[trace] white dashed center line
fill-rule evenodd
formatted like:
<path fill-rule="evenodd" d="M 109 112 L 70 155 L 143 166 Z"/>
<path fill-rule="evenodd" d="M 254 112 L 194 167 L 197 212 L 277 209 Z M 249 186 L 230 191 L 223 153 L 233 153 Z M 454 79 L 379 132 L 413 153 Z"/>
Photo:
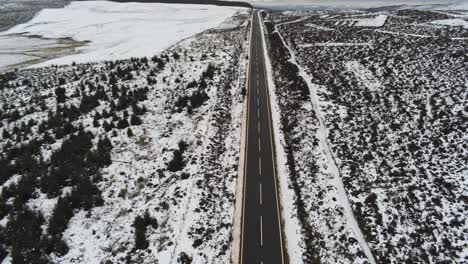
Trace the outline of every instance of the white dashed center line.
<path fill-rule="evenodd" d="M 259 183 L 259 191 L 260 205 L 262 205 L 262 185 L 263 184 Z"/>

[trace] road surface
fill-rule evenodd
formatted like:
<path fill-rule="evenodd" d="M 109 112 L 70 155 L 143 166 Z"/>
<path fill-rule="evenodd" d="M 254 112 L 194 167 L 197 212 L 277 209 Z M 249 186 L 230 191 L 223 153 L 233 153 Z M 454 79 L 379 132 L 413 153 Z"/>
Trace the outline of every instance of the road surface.
<path fill-rule="evenodd" d="M 267 86 L 262 36 L 258 15 L 258 11 L 254 11 L 252 26 L 252 31 L 250 53 L 250 63 L 247 98 L 248 102 L 247 113 L 247 132 L 244 175 L 244 190 L 241 248 L 241 264 L 262 263 L 268 264 L 285 263 L 284 249 L 282 237 L 275 169 L 270 106 Z"/>

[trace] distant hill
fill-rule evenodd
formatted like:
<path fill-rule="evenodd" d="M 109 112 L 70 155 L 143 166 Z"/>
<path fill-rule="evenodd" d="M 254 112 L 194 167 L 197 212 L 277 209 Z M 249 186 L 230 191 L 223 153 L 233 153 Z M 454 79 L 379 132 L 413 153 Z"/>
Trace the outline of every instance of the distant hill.
<path fill-rule="evenodd" d="M 35 14 L 44 8 L 60 8 L 68 4 L 70 2 L 67 0 L 36 0 L 32 1 L 18 0 L 2 0 L 0 4 L 0 32 L 8 29 L 18 24 L 20 24 L 30 20 Z"/>
<path fill-rule="evenodd" d="M 253 8 L 253 7 L 250 3 L 238 1 L 233 1 L 211 0 L 112 0 L 110 1 L 126 3 L 127 2 L 133 2 L 152 3 L 150 2 L 159 3 L 181 4 L 206 4 L 210 5 L 227 6 L 236 6 L 240 7 Z M 85 1 L 89 1 L 87 0 L 82 0 Z"/>

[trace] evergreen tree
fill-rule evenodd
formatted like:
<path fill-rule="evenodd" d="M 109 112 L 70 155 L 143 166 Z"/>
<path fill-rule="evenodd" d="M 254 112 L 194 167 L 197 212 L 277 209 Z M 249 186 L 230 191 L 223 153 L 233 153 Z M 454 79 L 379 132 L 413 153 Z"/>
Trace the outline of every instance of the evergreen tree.
<path fill-rule="evenodd" d="M 205 91 L 197 91 L 193 93 L 190 99 L 190 103 L 192 107 L 192 108 L 196 108 L 200 107 L 203 103 L 209 99 L 209 97 L 206 93 Z"/>
<path fill-rule="evenodd" d="M 175 172 L 181 170 L 185 164 L 184 163 L 182 153 L 178 150 L 174 150 L 172 159 L 169 163 L 168 165 L 168 169 L 173 172 Z"/>
<path fill-rule="evenodd" d="M 52 172 L 45 174 L 40 178 L 40 188 L 42 193 L 46 193 L 50 199 L 51 198 L 56 196 L 59 194 L 60 188 L 59 181 L 56 173 Z"/>
<path fill-rule="evenodd" d="M 55 92 L 57 103 L 64 103 L 66 101 L 65 88 L 59 87 L 55 89 Z"/>
<path fill-rule="evenodd" d="M 178 143 L 178 145 L 180 152 L 183 152 L 181 153 L 185 152 L 188 146 L 188 145 L 184 140 L 180 140 Z"/>
<path fill-rule="evenodd" d="M 133 137 L 134 135 L 132 130 L 130 129 L 132 128 L 128 128 L 127 131 L 127 136 L 129 137 Z"/>
<path fill-rule="evenodd" d="M 10 133 L 5 129 L 3 129 L 2 134 L 3 139 L 7 139 L 11 137 Z"/>
<path fill-rule="evenodd" d="M 103 127 L 106 132 L 108 132 L 112 130 L 113 126 L 112 124 L 113 124 L 112 122 L 109 124 L 106 119 L 103 124 Z"/>
<path fill-rule="evenodd" d="M 84 175 L 81 180 L 78 184 L 76 189 L 72 192 L 72 196 L 74 195 L 75 197 L 80 196 L 80 203 L 78 208 L 82 208 L 87 211 L 88 211 L 94 207 L 103 205 L 103 201 L 101 193 L 97 187 L 94 184 L 93 185 L 88 175 Z"/>
<path fill-rule="evenodd" d="M 63 127 L 57 127 L 54 129 L 55 137 L 56 139 L 60 139 L 64 137 L 65 134 L 64 131 Z"/>
<path fill-rule="evenodd" d="M 44 219 L 40 213 L 36 213 L 25 206 L 17 211 L 17 215 L 9 217 L 5 232 L 6 234 L 6 243 L 11 246 L 12 263 L 34 263 L 43 264 L 48 263 L 43 250 L 41 241 L 42 235 L 42 230 L 41 226 L 44 222 Z"/>
<path fill-rule="evenodd" d="M 3 185 L 13 174 L 14 173 L 12 169 L 9 161 L 0 156 L 0 185 Z"/>
<path fill-rule="evenodd" d="M 179 263 L 184 264 L 191 264 L 193 260 L 193 259 L 184 252 L 181 252 L 177 260 Z"/>
<path fill-rule="evenodd" d="M 101 118 L 109 118 L 111 116 L 109 112 L 105 109 L 104 109 L 101 116 L 103 117 Z"/>
<path fill-rule="evenodd" d="M 100 139 L 98 142 L 98 150 L 100 150 L 100 152 L 109 152 L 111 151 L 113 147 L 111 142 L 109 138 L 106 135 L 105 137 Z"/>
<path fill-rule="evenodd" d="M 63 127 L 63 131 L 64 135 L 68 135 L 74 133 L 76 129 L 75 128 L 71 122 L 65 122 L 64 126 Z"/>
<path fill-rule="evenodd" d="M 57 80 L 59 81 L 59 85 L 65 85 L 66 84 L 66 80 L 62 77 L 61 77 Z"/>
<path fill-rule="evenodd" d="M 88 113 L 89 112 L 98 106 L 99 106 L 99 102 L 97 96 L 93 95 L 89 95 L 83 94 L 79 109 L 84 113 Z"/>
<path fill-rule="evenodd" d="M 142 123 L 141 119 L 134 113 L 135 114 L 132 114 L 130 122 L 132 126 L 141 125 Z"/>
<path fill-rule="evenodd" d="M 98 127 L 100 126 L 99 120 L 95 118 L 93 120 L 93 127 L 97 128 Z"/>
<path fill-rule="evenodd" d="M 48 234 L 54 237 L 61 236 L 62 232 L 66 229 L 69 221 L 73 215 L 73 211 L 69 202 L 69 197 L 64 197 L 66 198 L 59 197 L 56 205 L 53 211 L 51 218 L 49 222 L 48 230 Z"/>
<path fill-rule="evenodd" d="M 76 107 L 73 103 L 69 108 L 64 108 L 63 115 L 66 118 L 70 121 L 72 121 L 76 120 L 80 117 L 81 113 L 77 106 Z"/>
<path fill-rule="evenodd" d="M 122 118 L 121 120 L 120 118 L 117 124 L 117 128 L 122 129 L 127 128 L 129 125 L 128 121 L 126 120 L 128 119 Z"/>
<path fill-rule="evenodd" d="M 150 226 L 155 229 L 159 228 L 158 227 L 158 223 L 156 219 L 156 218 L 151 217 L 148 211 L 145 211 L 144 218 L 144 219 L 146 226 Z"/>
<path fill-rule="evenodd" d="M 25 174 L 18 183 L 14 202 L 15 208 L 19 209 L 31 198 L 34 193 L 35 187 L 36 182 L 35 177 L 29 174 Z"/>
<path fill-rule="evenodd" d="M 98 142 L 97 150 L 96 151 L 92 156 L 93 162 L 95 162 L 96 163 L 98 167 L 108 166 L 112 163 L 111 159 L 111 155 L 110 152 L 113 148 L 111 142 L 107 136 L 105 138 L 101 138 Z"/>
<path fill-rule="evenodd" d="M 0 243 L 0 261 L 3 262 L 3 260 L 7 257 L 8 253 L 8 252 L 3 244 Z M 0 233 L 4 231 L 1 228 L 0 227 Z M 0 238 L 0 240 L 4 240 L 2 239 Z"/>
<path fill-rule="evenodd" d="M 137 216 L 134 221 L 135 233 L 135 248 L 138 249 L 145 249 L 147 248 L 149 244 L 146 238 L 146 232 L 147 226 L 144 219 L 140 216 Z"/>
<path fill-rule="evenodd" d="M 10 209 L 10 208 L 3 198 L 3 197 L 0 196 L 0 219 L 2 219 L 9 213 Z M 1 245 L 1 241 L 0 239 L 0 243 Z"/>

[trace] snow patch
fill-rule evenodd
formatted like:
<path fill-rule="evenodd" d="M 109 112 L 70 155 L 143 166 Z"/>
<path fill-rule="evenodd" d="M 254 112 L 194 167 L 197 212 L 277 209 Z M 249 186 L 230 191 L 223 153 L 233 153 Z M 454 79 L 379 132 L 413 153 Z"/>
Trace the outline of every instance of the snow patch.
<path fill-rule="evenodd" d="M 362 27 L 381 27 L 385 24 L 388 17 L 389 16 L 381 14 L 373 18 L 369 18 L 359 19 L 355 25 L 355 26 Z"/>
<path fill-rule="evenodd" d="M 320 30 L 329 31 L 331 31 L 336 30 L 328 27 L 327 27 L 311 23 L 307 23 L 306 25 L 305 23 L 305 26 L 313 28 Z"/>
<path fill-rule="evenodd" d="M 348 71 L 352 72 L 362 85 L 367 88 L 371 91 L 376 91 L 382 88 L 382 84 L 380 82 L 376 81 L 375 77 L 371 71 L 369 70 L 363 65 L 357 61 L 350 61 L 345 63 L 345 67 Z"/>
<path fill-rule="evenodd" d="M 317 47 L 343 46 L 347 46 L 345 47 L 352 46 L 366 46 L 370 47 L 373 45 L 370 43 L 363 43 L 345 42 L 320 42 L 322 43 L 317 43 L 303 44 L 297 45 L 302 48 Z"/>
<path fill-rule="evenodd" d="M 456 19 L 448 19 L 432 21 L 431 23 L 434 24 L 442 25 L 455 26 L 460 26 L 466 29 L 468 29 L 468 21 L 458 18 Z"/>

